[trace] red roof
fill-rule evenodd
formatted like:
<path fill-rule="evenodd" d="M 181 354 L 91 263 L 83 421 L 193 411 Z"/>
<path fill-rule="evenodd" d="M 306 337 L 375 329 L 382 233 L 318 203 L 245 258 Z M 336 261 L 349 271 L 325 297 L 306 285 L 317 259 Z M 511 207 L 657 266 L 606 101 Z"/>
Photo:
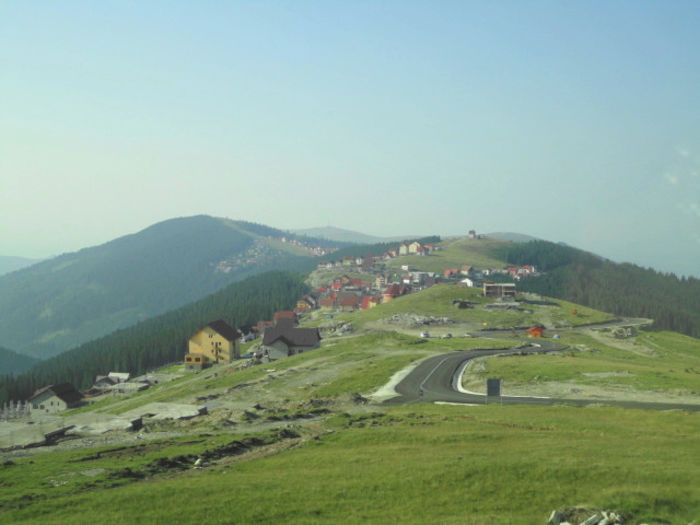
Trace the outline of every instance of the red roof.
<path fill-rule="evenodd" d="M 371 303 L 378 303 L 382 300 L 378 297 L 371 296 L 367 296 L 363 297 L 361 309 L 367 309 L 369 308 Z"/>
<path fill-rule="evenodd" d="M 400 290 L 398 285 L 396 284 L 391 284 L 393 285 L 389 285 L 384 291 L 383 294 L 386 295 L 390 295 L 394 297 L 398 296 Z"/>
<path fill-rule="evenodd" d="M 396 284 L 391 284 L 393 285 L 388 286 L 383 293 L 383 295 L 389 295 L 393 297 L 397 297 L 405 294 L 408 292 L 409 288 L 405 286 Z"/>
<path fill-rule="evenodd" d="M 269 326 L 273 326 L 275 324 L 271 321 L 258 321 L 258 322 L 255 326 L 251 328 L 251 330 L 259 332 L 264 330 L 265 328 Z"/>
<path fill-rule="evenodd" d="M 276 321 L 283 318 L 290 319 L 296 319 L 296 314 L 292 311 L 279 311 L 274 314 L 273 319 L 275 321 Z"/>
<path fill-rule="evenodd" d="M 335 290 L 337 290 L 343 287 L 342 283 L 333 283 L 332 288 Z"/>
<path fill-rule="evenodd" d="M 359 305 L 360 301 L 358 296 L 353 294 L 348 294 L 343 296 L 338 299 L 338 305 L 342 307 L 356 307 Z"/>

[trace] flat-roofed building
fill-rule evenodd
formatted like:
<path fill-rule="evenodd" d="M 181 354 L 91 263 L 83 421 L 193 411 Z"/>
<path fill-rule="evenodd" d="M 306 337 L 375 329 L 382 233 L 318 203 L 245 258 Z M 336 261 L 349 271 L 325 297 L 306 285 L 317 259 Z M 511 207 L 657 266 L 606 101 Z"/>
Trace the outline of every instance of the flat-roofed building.
<path fill-rule="evenodd" d="M 516 287 L 514 283 L 503 283 L 485 282 L 483 285 L 483 294 L 485 297 L 498 298 L 504 298 L 509 297 L 514 298 L 516 294 Z"/>

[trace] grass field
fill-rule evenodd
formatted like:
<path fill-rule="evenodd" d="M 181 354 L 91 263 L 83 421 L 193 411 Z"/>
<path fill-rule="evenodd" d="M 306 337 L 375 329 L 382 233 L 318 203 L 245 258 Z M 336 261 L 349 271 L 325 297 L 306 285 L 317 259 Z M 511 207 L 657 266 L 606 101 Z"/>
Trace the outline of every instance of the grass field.
<path fill-rule="evenodd" d="M 174 470 L 154 474 L 147 468 L 159 458 L 198 454 L 230 440 L 231 436 L 200 436 L 187 442 L 115 452 L 94 460 L 95 450 L 43 455 L 4 466 L 0 472 L 0 519 L 8 523 L 91 523 L 108 518 L 117 523 L 347 523 L 544 524 L 551 509 L 576 505 L 618 510 L 630 518 L 630 523 L 687 523 L 700 517 L 700 446 L 695 438 L 700 430 L 699 417 L 680 412 L 646 412 L 611 408 L 531 407 L 471 407 L 415 405 L 360 415 L 335 414 L 311 438 L 275 455 L 243 455 L 238 463 L 226 458 L 202 470 Z M 114 477 L 128 467 L 134 475 L 130 478 Z"/>
<path fill-rule="evenodd" d="M 672 332 L 642 332 L 634 338 L 616 339 L 609 335 L 564 334 L 559 341 L 571 345 L 572 350 L 560 355 L 534 355 L 492 358 L 486 360 L 485 365 L 478 374 L 481 378 L 490 377 L 502 377 L 504 384 L 515 385 L 561 382 L 601 386 L 625 386 L 635 390 L 660 391 L 681 391 L 687 394 L 700 396 L 700 340 Z"/>

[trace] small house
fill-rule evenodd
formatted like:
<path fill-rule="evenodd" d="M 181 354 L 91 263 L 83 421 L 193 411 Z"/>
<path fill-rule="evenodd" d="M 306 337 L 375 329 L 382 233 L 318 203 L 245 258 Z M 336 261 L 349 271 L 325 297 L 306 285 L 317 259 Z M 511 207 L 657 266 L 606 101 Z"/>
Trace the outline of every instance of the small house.
<path fill-rule="evenodd" d="M 360 305 L 360 298 L 358 295 L 351 293 L 347 293 L 343 294 L 339 294 L 337 301 L 337 305 L 341 310 L 346 311 L 352 311 L 357 309 Z"/>
<path fill-rule="evenodd" d="M 459 271 L 457 268 L 450 268 L 443 271 L 443 275 L 445 278 L 449 278 L 452 276 L 458 275 Z"/>
<path fill-rule="evenodd" d="M 418 242 L 416 241 L 412 241 L 408 246 L 408 250 L 410 254 L 414 254 L 418 253 L 419 249 L 422 249 L 422 245 Z"/>
<path fill-rule="evenodd" d="M 467 278 L 462 279 L 459 284 L 462 286 L 472 288 L 470 287 L 474 287 L 474 282 L 471 278 L 467 277 Z"/>
<path fill-rule="evenodd" d="M 262 345 L 263 355 L 271 360 L 275 360 L 293 355 L 319 347 L 321 338 L 318 328 L 300 328 L 294 327 L 286 323 L 265 330 Z"/>
<path fill-rule="evenodd" d="M 28 400 L 31 412 L 37 412 L 54 413 L 79 406 L 84 396 L 70 383 L 63 383 L 56 385 L 50 385 L 37 390 Z"/>
<path fill-rule="evenodd" d="M 382 302 L 385 303 L 389 302 L 395 298 L 404 295 L 409 291 L 409 287 L 396 284 L 392 284 L 387 287 L 382 294 Z"/>
<path fill-rule="evenodd" d="M 361 309 L 365 310 L 368 309 L 372 308 L 376 306 L 380 303 L 381 299 L 381 298 L 373 296 L 365 296 L 362 300 Z"/>

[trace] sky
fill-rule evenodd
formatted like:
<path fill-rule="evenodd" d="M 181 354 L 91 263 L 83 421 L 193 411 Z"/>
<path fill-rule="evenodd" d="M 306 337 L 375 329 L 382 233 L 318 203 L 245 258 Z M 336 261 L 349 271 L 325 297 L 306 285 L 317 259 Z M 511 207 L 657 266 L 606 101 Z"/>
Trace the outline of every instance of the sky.
<path fill-rule="evenodd" d="M 103 243 L 169 218 L 203 214 L 257 222 L 284 229 L 331 225 L 380 236 L 510 231 L 566 243 L 610 258 L 681 275 L 700 275 L 700 7 L 699 1 L 400 1 L 76 2 L 4 2 L 0 4 L 0 255 L 47 257 Z"/>

